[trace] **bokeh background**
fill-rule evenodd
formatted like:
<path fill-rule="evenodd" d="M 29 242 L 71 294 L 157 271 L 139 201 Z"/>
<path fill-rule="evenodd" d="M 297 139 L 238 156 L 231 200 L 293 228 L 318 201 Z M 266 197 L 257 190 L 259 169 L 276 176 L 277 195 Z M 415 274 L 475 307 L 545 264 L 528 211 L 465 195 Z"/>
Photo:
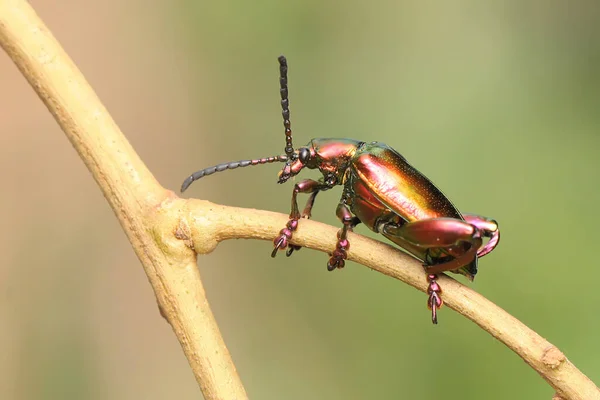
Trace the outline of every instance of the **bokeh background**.
<path fill-rule="evenodd" d="M 283 52 L 289 58 L 292 122 L 297 146 L 314 137 L 331 136 L 383 141 L 397 149 L 442 189 L 460 209 L 497 218 L 503 231 L 500 247 L 480 262 L 480 273 L 472 286 L 558 346 L 590 378 L 600 383 L 599 300 L 598 236 L 600 192 L 600 9 L 594 1 L 419 2 L 415 1 L 272 1 L 253 2 L 151 1 L 69 1 L 31 0 L 36 9 L 78 65 L 141 156 L 165 187 L 175 190 L 191 171 L 225 161 L 280 154 L 284 144 L 279 105 L 277 56 Z M 202 397 L 171 329 L 160 316 L 145 275 L 104 198 L 53 119 L 8 58 L 0 53 L 0 221 L 0 399 L 196 399 Z M 425 294 L 351 262 L 343 271 L 326 272 L 326 255 L 305 249 L 289 259 L 269 257 L 271 243 L 239 240 L 222 243 L 211 255 L 200 258 L 201 272 L 216 317 L 251 399 L 549 399 L 554 391 L 516 355 L 455 312 L 443 308 L 438 327 L 430 325 Z M 187 195 L 230 205 L 288 212 L 292 185 L 276 186 L 277 165 L 221 173 L 194 185 Z M 314 212 L 315 219 L 338 225 L 334 212 L 340 190 L 320 194 Z"/>

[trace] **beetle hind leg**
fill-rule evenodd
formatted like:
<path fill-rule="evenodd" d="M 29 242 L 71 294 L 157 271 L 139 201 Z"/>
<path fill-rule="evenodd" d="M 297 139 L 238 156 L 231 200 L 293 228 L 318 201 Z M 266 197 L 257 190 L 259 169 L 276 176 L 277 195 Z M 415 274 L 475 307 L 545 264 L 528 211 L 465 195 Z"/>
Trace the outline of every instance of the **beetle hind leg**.
<path fill-rule="evenodd" d="M 438 310 L 443 306 L 443 300 L 441 295 L 442 291 L 440 286 L 437 282 L 438 274 L 427 274 L 428 286 L 426 292 L 428 294 L 427 307 L 431 312 L 432 324 L 438 324 L 437 314 Z M 444 263 L 449 257 L 442 249 L 438 249 L 440 252 L 440 256 L 432 255 L 432 249 L 426 249 L 424 256 L 424 267 L 428 267 L 437 263 Z"/>
<path fill-rule="evenodd" d="M 476 272 L 476 262 L 482 243 L 482 230 L 474 225 L 462 220 L 447 218 L 437 218 L 431 219 L 414 221 L 400 226 L 389 224 L 384 227 L 384 233 L 423 261 L 429 284 L 427 289 L 428 299 L 427 305 L 432 313 L 432 322 L 437 325 L 437 312 L 443 304 L 441 296 L 442 291 L 437 281 L 437 274 L 448 271 L 459 272 L 471 279 Z"/>
<path fill-rule="evenodd" d="M 482 257 L 490 252 L 498 245 L 500 238 L 500 233 L 499 229 L 498 224 L 495 220 L 485 217 L 477 215 L 471 214 L 464 214 L 464 217 L 467 222 L 475 226 L 481 233 L 483 237 L 489 238 L 488 242 L 482 247 L 478 250 L 477 255 L 478 257 Z"/>
<path fill-rule="evenodd" d="M 441 295 L 442 291 L 439 285 L 436 280 L 438 275 L 433 274 L 429 274 L 427 278 L 429 283 L 427 290 L 428 297 L 427 306 L 431 311 L 432 315 L 432 324 L 438 324 L 437 315 L 437 311 L 443 306 L 443 301 Z"/>

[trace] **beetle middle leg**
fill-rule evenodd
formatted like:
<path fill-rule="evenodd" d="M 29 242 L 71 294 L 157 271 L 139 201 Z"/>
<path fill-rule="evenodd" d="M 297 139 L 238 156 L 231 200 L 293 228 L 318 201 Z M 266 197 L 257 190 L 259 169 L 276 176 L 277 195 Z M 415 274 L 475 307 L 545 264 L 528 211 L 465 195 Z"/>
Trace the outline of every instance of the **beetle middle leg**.
<path fill-rule="evenodd" d="M 297 228 L 299 219 L 303 216 L 300 213 L 297 201 L 297 197 L 298 193 L 310 193 L 311 195 L 304 210 L 303 214 L 309 216 L 317 193 L 322 190 L 330 189 L 328 185 L 324 183 L 310 179 L 306 179 L 298 183 L 294 186 L 291 202 L 291 210 L 288 221 L 285 228 L 282 229 L 279 234 L 274 240 L 274 245 L 275 247 L 271 255 L 272 257 L 276 256 L 278 250 L 282 250 L 288 248 L 288 245 L 294 246 L 287 250 L 287 256 L 291 255 L 294 250 L 298 250 L 300 246 L 291 245 L 289 242 L 291 240 L 293 233 Z"/>
<path fill-rule="evenodd" d="M 331 255 L 330 259 L 328 260 L 327 267 L 328 271 L 332 271 L 338 268 L 343 268 L 345 265 L 345 261 L 347 258 L 347 251 L 349 247 L 349 242 L 347 238 L 347 233 L 353 229 L 357 225 L 362 221 L 357 217 L 353 216 L 349 208 L 343 200 L 337 205 L 336 214 L 343 224 L 342 228 L 337 235 L 338 238 L 336 248 Z"/>

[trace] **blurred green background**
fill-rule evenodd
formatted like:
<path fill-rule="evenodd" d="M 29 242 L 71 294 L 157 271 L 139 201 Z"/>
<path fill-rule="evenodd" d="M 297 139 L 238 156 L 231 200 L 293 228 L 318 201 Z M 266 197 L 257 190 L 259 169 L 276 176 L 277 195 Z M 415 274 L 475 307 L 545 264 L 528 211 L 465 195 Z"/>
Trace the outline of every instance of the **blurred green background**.
<path fill-rule="evenodd" d="M 503 234 L 500 246 L 480 263 L 480 274 L 471 286 L 558 346 L 591 379 L 600 383 L 599 319 L 595 315 L 600 296 L 596 287 L 600 274 L 596 258 L 600 169 L 600 9 L 596 2 L 525 1 L 489 2 L 346 1 L 177 2 L 69 2 L 57 7 L 55 1 L 41 0 L 31 2 L 81 69 L 139 153 L 164 186 L 176 190 L 189 172 L 221 162 L 281 153 L 284 144 L 279 105 L 277 55 L 288 55 L 292 124 L 297 146 L 314 137 L 330 136 L 387 142 L 430 178 L 463 210 L 497 218 Z M 0 178 L 5 186 L 0 201 L 0 355 L 0 399 L 198 399 L 201 395 L 173 333 L 159 314 L 146 278 L 115 218 L 89 174 L 45 108 L 5 55 L 0 55 Z M 213 253 L 198 260 L 213 310 L 251 399 L 550 399 L 554 391 L 516 355 L 466 319 L 444 308 L 438 326 L 431 326 L 424 293 L 350 262 L 343 271 L 326 272 L 327 255 L 305 249 L 291 258 L 270 259 L 271 243 L 239 240 L 222 243 Z M 196 183 L 187 195 L 230 205 L 259 208 L 288 213 L 292 185 L 276 186 L 277 164 L 224 173 Z M 336 225 L 335 207 L 341 192 L 335 189 L 318 197 L 313 218 Z"/>

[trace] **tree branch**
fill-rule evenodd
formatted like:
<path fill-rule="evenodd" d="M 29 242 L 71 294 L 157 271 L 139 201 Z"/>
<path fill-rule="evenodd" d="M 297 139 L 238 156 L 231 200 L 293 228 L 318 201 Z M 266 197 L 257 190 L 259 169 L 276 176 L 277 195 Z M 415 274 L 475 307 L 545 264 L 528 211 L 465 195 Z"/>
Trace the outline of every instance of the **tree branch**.
<path fill-rule="evenodd" d="M 77 68 L 27 2 L 20 0 L 0 0 L 0 44 L 21 71 L 55 118 L 90 171 L 116 215 L 142 264 L 152 286 L 162 313 L 171 325 L 181 345 L 204 395 L 207 400 L 247 399 L 245 392 L 207 301 L 196 263 L 196 255 L 173 235 L 171 228 L 178 219 L 172 206 L 173 194 L 161 187 L 137 155 Z"/>
<path fill-rule="evenodd" d="M 465 316 L 515 352 L 550 384 L 561 398 L 572 400 L 585 400 L 600 399 L 600 391 L 593 382 L 573 365 L 560 350 L 508 313 L 470 288 L 445 275 L 440 275 L 438 282 L 442 288 L 445 305 Z M 190 199 L 182 208 L 182 216 L 177 229 L 185 243 L 200 254 L 211 252 L 220 241 L 238 238 L 273 240 L 288 220 L 288 216 L 272 212 L 223 206 L 200 200 Z M 381 273 L 402 281 L 425 293 L 428 283 L 421 263 L 390 245 L 349 232 L 350 247 L 347 258 Z M 337 228 L 314 221 L 302 219 L 291 243 L 330 253 L 335 249 Z"/>
<path fill-rule="evenodd" d="M 156 295 L 161 311 L 172 326 L 206 399 L 246 399 L 246 395 L 208 304 L 196 264 L 195 252 L 202 254 L 212 251 L 222 240 L 241 238 L 272 240 L 287 221 L 287 216 L 270 212 L 222 206 L 199 200 L 183 200 L 161 187 L 131 147 L 83 77 L 27 3 L 20 0 L 0 0 L 0 44 L 13 60 L 54 116 L 94 177 L 119 220 L 143 266 Z M 493 303 L 449 277 L 440 276 L 445 304 L 470 319 L 513 350 L 543 377 L 557 392 L 556 397 L 573 400 L 600 399 L 600 390 L 566 358 L 561 351 Z M 349 259 L 407 283 L 424 292 L 428 283 L 420 263 L 389 245 L 350 233 Z M 303 219 L 291 243 L 331 253 L 335 246 L 337 228 Z"/>

